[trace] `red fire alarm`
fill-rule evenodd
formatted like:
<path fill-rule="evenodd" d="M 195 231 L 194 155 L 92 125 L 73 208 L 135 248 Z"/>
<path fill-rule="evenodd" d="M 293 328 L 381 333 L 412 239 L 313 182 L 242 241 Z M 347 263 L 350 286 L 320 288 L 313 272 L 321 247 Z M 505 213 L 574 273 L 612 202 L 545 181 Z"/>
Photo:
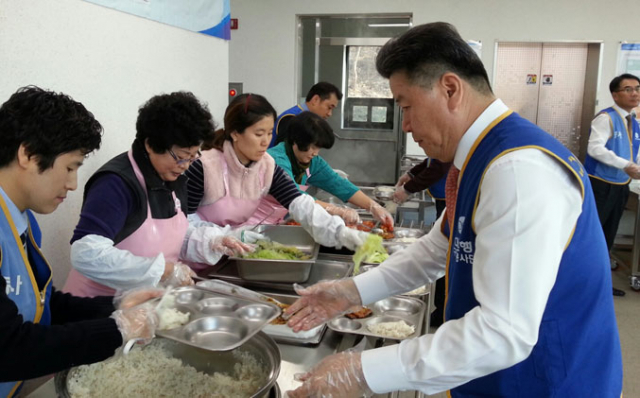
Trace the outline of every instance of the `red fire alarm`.
<path fill-rule="evenodd" d="M 229 96 L 231 97 L 235 97 L 237 93 L 235 89 L 230 89 L 229 92 Z"/>
<path fill-rule="evenodd" d="M 230 21 L 230 29 L 233 30 L 237 30 L 238 28 L 238 19 L 236 18 L 231 18 Z"/>

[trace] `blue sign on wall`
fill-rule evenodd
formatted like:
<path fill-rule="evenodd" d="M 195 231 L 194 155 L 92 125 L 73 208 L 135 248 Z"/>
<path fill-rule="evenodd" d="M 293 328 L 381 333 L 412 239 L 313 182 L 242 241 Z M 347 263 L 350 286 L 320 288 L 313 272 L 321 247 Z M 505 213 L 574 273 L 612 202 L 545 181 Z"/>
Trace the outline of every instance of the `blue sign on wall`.
<path fill-rule="evenodd" d="M 173 26 L 228 40 L 230 39 L 230 5 L 229 0 L 105 0 L 84 0 L 86 1 Z"/>

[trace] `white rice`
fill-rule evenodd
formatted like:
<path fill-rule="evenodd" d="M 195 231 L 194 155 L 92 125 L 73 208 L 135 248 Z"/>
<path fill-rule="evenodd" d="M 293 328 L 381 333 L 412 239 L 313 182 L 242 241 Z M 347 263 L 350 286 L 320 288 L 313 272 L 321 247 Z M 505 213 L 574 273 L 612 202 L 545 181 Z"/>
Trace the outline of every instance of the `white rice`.
<path fill-rule="evenodd" d="M 181 312 L 175 308 L 175 296 L 165 294 L 156 309 L 159 319 L 158 330 L 166 330 L 175 328 L 186 324 L 189 320 L 190 314 Z"/>
<path fill-rule="evenodd" d="M 403 294 L 407 295 L 418 295 L 425 294 L 427 291 L 427 285 L 423 286 L 413 290 Z"/>
<path fill-rule="evenodd" d="M 141 349 L 134 349 L 128 355 L 89 365 L 80 366 L 69 373 L 67 384 L 70 397 L 179 397 L 248 397 L 255 393 L 264 382 L 266 371 L 254 356 L 245 352 L 232 352 L 239 362 L 235 364 L 232 375 L 217 372 L 212 375 L 199 372 L 193 367 L 183 364 L 181 360 L 172 357 L 170 352 L 159 343 L 155 342 Z"/>
<path fill-rule="evenodd" d="M 383 336 L 392 338 L 401 339 L 405 338 L 409 336 L 415 332 L 415 327 L 409 325 L 403 321 L 396 321 L 394 322 L 383 322 L 376 324 L 372 324 L 368 325 L 368 329 L 370 332 L 380 336 Z"/>

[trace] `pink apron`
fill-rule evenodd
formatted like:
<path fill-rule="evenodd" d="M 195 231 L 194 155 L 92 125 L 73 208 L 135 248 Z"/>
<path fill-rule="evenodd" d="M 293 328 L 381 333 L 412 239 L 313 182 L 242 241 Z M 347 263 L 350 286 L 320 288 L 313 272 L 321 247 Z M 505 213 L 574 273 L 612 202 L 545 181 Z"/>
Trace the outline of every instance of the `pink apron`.
<path fill-rule="evenodd" d="M 245 224 L 248 225 L 256 225 L 262 221 L 262 224 L 281 224 L 288 213 L 288 209 L 284 208 L 272 195 L 267 195 L 262 198 L 257 209 Z M 310 187 L 307 185 L 299 185 L 300 190 L 305 191 Z M 306 172 L 307 173 L 307 182 L 311 175 L 307 167 Z"/>
<path fill-rule="evenodd" d="M 228 165 L 222 156 L 223 170 L 223 179 L 225 190 L 225 196 L 210 204 L 198 207 L 197 213 L 201 219 L 215 224 L 221 226 L 229 225 L 233 227 L 239 226 L 247 222 L 257 209 L 260 203 L 263 198 L 253 199 L 246 199 L 231 197 L 228 180 Z M 264 187 L 264 177 L 261 173 L 260 178 L 261 189 Z"/>
<path fill-rule="evenodd" d="M 150 206 L 147 200 L 147 218 L 139 228 L 126 238 L 114 246 L 122 250 L 126 250 L 137 256 L 146 257 L 156 257 L 161 251 L 167 261 L 177 261 L 189 224 L 187 219 L 174 192 L 172 192 L 177 214 L 170 219 L 152 219 Z M 92 280 L 86 277 L 74 269 L 72 269 L 63 290 L 77 296 L 88 297 L 103 295 L 114 295 L 115 290 Z M 146 192 L 146 185 L 142 174 L 130 151 L 128 155 L 138 181 Z"/>

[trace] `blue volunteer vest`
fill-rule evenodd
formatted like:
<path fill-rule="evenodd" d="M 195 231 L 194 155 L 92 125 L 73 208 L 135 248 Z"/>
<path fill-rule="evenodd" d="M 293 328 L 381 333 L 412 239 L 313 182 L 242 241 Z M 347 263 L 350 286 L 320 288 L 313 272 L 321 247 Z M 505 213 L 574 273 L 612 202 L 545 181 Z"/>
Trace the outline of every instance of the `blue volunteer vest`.
<path fill-rule="evenodd" d="M 621 351 L 611 292 L 612 288 L 607 249 L 597 214 L 589 180 L 576 157 L 550 135 L 510 110 L 498 118 L 481 134 L 461 170 L 459 189 L 447 263 L 447 299 L 444 316 L 448 320 L 459 319 L 479 304 L 475 298 L 472 278 L 476 236 L 472 225 L 481 183 L 485 171 L 494 160 L 516 149 L 537 148 L 554 157 L 571 171 L 582 187 L 583 197 L 582 212 L 577 221 L 574 233 L 562 256 L 556 281 L 551 291 L 541 323 L 537 342 L 528 358 L 511 367 L 471 381 L 452 390 L 451 397 L 600 397 L 620 397 L 622 388 L 622 370 Z M 443 231 L 448 234 L 448 225 Z"/>
<path fill-rule="evenodd" d="M 16 305 L 19 313 L 25 322 L 31 322 L 47 325 L 51 324 L 51 317 L 49 303 L 52 287 L 51 268 L 44 258 L 39 248 L 41 243 L 41 232 L 33 214 L 27 210 L 29 222 L 27 245 L 28 255 L 24 249 L 22 243 L 3 197 L 0 194 L 0 273 L 7 283 L 6 294 Z M 12 397 L 22 385 L 22 381 L 0 383 L 0 396 Z M 29 262 L 29 256 L 34 263 L 32 268 L 36 270 L 35 275 Z M 38 287 L 38 283 L 45 288 L 42 292 Z"/>
<path fill-rule="evenodd" d="M 613 132 L 612 136 L 605 145 L 607 149 L 613 151 L 617 156 L 634 162 L 638 154 L 638 148 L 640 144 L 640 128 L 637 121 L 633 120 L 631 133 L 628 130 L 626 121 L 615 108 L 611 107 L 599 112 L 608 114 L 611 122 L 611 127 Z M 587 154 L 585 161 L 585 168 L 588 174 L 593 177 L 602 180 L 615 184 L 629 184 L 630 178 L 624 171 L 602 163 L 596 160 Z"/>
<path fill-rule="evenodd" d="M 446 175 L 426 189 L 427 193 L 435 200 L 445 200 L 445 188 L 446 180 L 447 176 Z M 431 158 L 428 161 L 427 167 L 431 166 Z"/>
<path fill-rule="evenodd" d="M 268 148 L 270 148 L 276 145 L 276 141 L 278 132 L 279 123 L 283 117 L 290 117 L 295 116 L 305 111 L 300 105 L 295 105 L 287 110 L 280 114 L 275 122 L 275 125 L 272 134 L 272 138 Z"/>

